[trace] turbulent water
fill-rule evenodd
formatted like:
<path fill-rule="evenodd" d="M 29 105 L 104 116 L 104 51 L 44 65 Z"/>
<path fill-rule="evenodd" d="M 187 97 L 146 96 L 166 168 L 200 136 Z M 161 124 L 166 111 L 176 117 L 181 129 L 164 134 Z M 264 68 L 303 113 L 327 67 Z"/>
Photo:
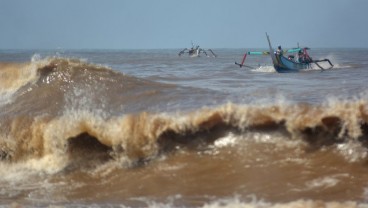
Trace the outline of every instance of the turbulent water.
<path fill-rule="evenodd" d="M 181 50 L 77 50 L 33 51 L 9 50 L 0 50 L 0 205 L 35 207 L 54 206 L 79 207 L 277 207 L 368 207 L 368 49 L 312 49 L 309 54 L 315 59 L 329 58 L 334 65 L 333 69 L 321 70 L 317 67 L 304 72 L 279 74 L 272 68 L 270 56 L 248 56 L 246 62 L 249 67 L 240 68 L 233 63 L 240 62 L 245 52 L 252 49 L 221 49 L 213 50 L 219 57 L 189 57 L 176 55 Z"/>

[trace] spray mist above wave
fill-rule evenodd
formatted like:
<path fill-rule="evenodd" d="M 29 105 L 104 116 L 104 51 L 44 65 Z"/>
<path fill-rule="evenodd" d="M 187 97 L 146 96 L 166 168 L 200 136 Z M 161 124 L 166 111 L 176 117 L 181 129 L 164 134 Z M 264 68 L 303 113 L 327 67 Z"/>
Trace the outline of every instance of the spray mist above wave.
<path fill-rule="evenodd" d="M 5 104 L 11 102 L 12 95 L 22 87 L 30 83 L 34 83 L 37 79 L 37 68 L 38 68 L 37 64 L 29 63 L 31 64 L 21 63 L 0 63 L 0 91 L 1 103 Z"/>
<path fill-rule="evenodd" d="M 32 62 L 21 64 L 4 64 L 0 73 L 6 73 L 2 76 L 3 94 L 9 94 L 9 98 L 4 107 L 4 112 L 12 113 L 19 112 L 27 112 L 33 114 L 47 113 L 56 115 L 69 108 L 78 109 L 99 109 L 108 111 L 120 112 L 124 109 L 131 111 L 139 110 L 148 106 L 136 105 L 140 100 L 154 96 L 158 94 L 165 94 L 161 91 L 172 88 L 172 85 L 167 85 L 130 76 L 115 71 L 108 67 L 99 65 L 91 64 L 79 59 L 70 59 L 54 57 L 50 57 L 43 59 L 36 55 L 32 57 Z M 4 85 L 9 82 L 8 86 Z"/>

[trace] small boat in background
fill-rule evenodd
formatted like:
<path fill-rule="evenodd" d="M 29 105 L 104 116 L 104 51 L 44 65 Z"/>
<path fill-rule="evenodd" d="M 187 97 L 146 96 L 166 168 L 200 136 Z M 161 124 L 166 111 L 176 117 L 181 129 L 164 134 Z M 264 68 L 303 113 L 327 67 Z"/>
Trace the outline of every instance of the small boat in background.
<path fill-rule="evenodd" d="M 213 49 L 204 49 L 200 48 L 200 46 L 199 45 L 195 46 L 192 41 L 192 47 L 190 49 L 186 48 L 182 50 L 178 53 L 178 56 L 180 56 L 185 53 L 189 53 L 187 54 L 191 57 L 200 57 L 200 54 L 203 53 L 208 57 L 211 57 L 205 52 L 208 51 L 212 54 L 212 57 L 217 57 L 217 55 L 211 50 Z"/>
<path fill-rule="evenodd" d="M 314 64 L 322 70 L 326 70 L 318 63 L 323 62 L 328 62 L 330 66 L 328 69 L 334 68 L 332 64 L 329 59 L 317 60 L 313 60 L 309 55 L 307 50 L 311 49 L 307 47 L 303 48 L 295 48 L 287 50 L 282 50 L 280 45 L 275 53 L 271 43 L 270 39 L 267 33 L 266 34 L 269 46 L 269 51 L 261 52 L 249 52 L 245 53 L 241 64 L 235 62 L 235 64 L 241 67 L 245 66 L 251 68 L 250 66 L 244 65 L 245 60 L 247 55 L 270 55 L 272 59 L 273 65 L 276 71 L 280 73 L 289 72 L 297 72 L 301 70 L 310 69 L 312 68 L 312 64 Z M 297 55 L 288 55 L 286 58 L 285 54 L 289 54 L 293 53 Z"/>

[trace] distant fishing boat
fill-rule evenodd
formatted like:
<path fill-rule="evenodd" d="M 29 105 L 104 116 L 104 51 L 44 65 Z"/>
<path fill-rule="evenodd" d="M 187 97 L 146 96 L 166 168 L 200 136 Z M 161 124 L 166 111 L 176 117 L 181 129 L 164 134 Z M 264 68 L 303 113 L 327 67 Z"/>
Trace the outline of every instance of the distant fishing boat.
<path fill-rule="evenodd" d="M 211 50 L 213 49 L 204 49 L 200 48 L 200 46 L 199 45 L 195 46 L 192 41 L 192 47 L 190 49 L 186 48 L 182 50 L 178 53 L 178 56 L 180 56 L 185 53 L 189 53 L 187 54 L 191 57 L 200 57 L 200 54 L 203 53 L 208 57 L 211 57 L 205 52 L 208 51 L 212 54 L 212 57 L 217 57 L 217 55 Z"/>
<path fill-rule="evenodd" d="M 245 66 L 251 68 L 250 66 L 244 65 L 245 60 L 248 55 L 270 55 L 272 59 L 273 65 L 276 71 L 280 73 L 289 72 L 297 72 L 302 70 L 311 69 L 313 63 L 317 66 L 322 70 L 326 70 L 318 63 L 323 62 L 328 62 L 331 66 L 327 69 L 331 69 L 333 66 L 329 59 L 315 60 L 312 59 L 307 52 L 310 48 L 307 47 L 303 48 L 295 48 L 287 50 L 282 50 L 280 45 L 275 53 L 271 43 L 270 39 L 267 33 L 266 34 L 269 46 L 269 51 L 261 52 L 249 52 L 245 53 L 241 64 L 235 62 L 235 64 L 241 67 Z M 291 54 L 293 53 L 298 55 L 288 55 L 286 58 L 285 54 Z"/>

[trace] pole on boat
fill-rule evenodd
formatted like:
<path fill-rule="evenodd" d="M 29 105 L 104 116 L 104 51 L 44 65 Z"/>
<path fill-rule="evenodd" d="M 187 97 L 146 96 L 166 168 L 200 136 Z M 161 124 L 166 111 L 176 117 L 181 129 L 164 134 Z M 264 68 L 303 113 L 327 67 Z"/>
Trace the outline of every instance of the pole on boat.
<path fill-rule="evenodd" d="M 329 59 L 324 59 L 322 60 L 315 60 L 310 63 L 312 63 L 316 64 L 323 72 L 325 69 L 323 67 L 318 64 L 318 62 L 328 62 L 329 63 L 331 67 L 327 69 L 329 69 L 333 68 L 333 66 L 334 66 Z"/>
<path fill-rule="evenodd" d="M 247 67 L 253 69 L 255 68 L 245 65 L 244 65 L 245 59 L 246 61 L 247 53 L 245 53 L 242 60 L 241 64 L 240 64 L 236 62 L 234 63 L 240 67 L 240 68 L 244 66 L 244 67 Z"/>
<path fill-rule="evenodd" d="M 208 49 L 208 51 L 210 51 L 214 57 L 218 57 L 217 56 L 212 50 L 213 49 Z"/>
<path fill-rule="evenodd" d="M 242 67 L 244 64 L 245 60 L 247 56 L 247 53 L 245 53 L 242 60 L 241 64 L 239 64 L 236 62 L 234 63 L 240 66 L 238 67 Z"/>
<path fill-rule="evenodd" d="M 274 66 L 279 65 L 279 62 L 276 58 L 276 56 L 274 52 L 273 47 L 272 47 L 270 39 L 266 31 L 266 36 L 268 41 L 269 47 L 269 53 L 270 55 Z"/>

